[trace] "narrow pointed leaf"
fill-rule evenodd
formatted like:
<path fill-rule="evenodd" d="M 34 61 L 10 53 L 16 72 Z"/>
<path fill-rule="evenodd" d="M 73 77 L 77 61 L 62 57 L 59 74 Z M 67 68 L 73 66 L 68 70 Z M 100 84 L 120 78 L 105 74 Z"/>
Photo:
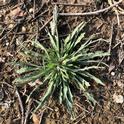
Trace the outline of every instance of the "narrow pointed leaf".
<path fill-rule="evenodd" d="M 32 67 L 26 66 L 27 67 L 23 67 L 17 70 L 16 71 L 17 74 L 20 74 L 28 72 L 33 71 L 39 70 L 39 68 Z"/>
<path fill-rule="evenodd" d="M 41 107 L 44 105 L 44 104 L 52 94 L 54 91 L 56 86 L 54 82 L 52 81 L 50 81 L 49 84 L 48 88 L 45 94 L 41 99 L 39 104 L 35 110 L 33 111 L 35 112 Z"/>
<path fill-rule="evenodd" d="M 105 84 L 98 78 L 91 74 L 87 72 L 84 73 L 87 75 L 97 83 L 100 84 L 104 86 Z"/>
<path fill-rule="evenodd" d="M 38 41 L 35 41 L 31 43 L 36 47 L 39 48 L 45 52 L 48 57 L 49 57 L 49 55 L 46 48 L 40 43 Z"/>

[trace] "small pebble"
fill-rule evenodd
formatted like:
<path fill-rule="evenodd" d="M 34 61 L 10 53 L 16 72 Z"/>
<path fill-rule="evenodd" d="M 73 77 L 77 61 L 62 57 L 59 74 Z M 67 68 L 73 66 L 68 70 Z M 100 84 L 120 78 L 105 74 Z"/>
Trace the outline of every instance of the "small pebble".
<path fill-rule="evenodd" d="M 11 24 L 7 27 L 10 29 L 11 29 L 15 26 L 12 24 Z"/>
<path fill-rule="evenodd" d="M 124 83 L 122 81 L 118 80 L 117 83 L 118 86 L 123 89 L 124 85 Z"/>
<path fill-rule="evenodd" d="M 26 28 L 23 26 L 22 28 L 22 32 L 26 32 Z"/>
<path fill-rule="evenodd" d="M 3 4 L 6 4 L 7 0 L 3 0 Z"/>
<path fill-rule="evenodd" d="M 111 75 L 114 76 L 115 76 L 115 72 L 111 72 Z"/>
<path fill-rule="evenodd" d="M 121 105 L 124 101 L 124 99 L 122 95 L 119 95 L 115 93 L 114 92 L 113 97 L 114 102 L 119 103 L 121 103 Z"/>
<path fill-rule="evenodd" d="M 31 7 L 29 10 L 30 13 L 33 13 L 34 11 L 33 7 L 32 9 Z"/>
<path fill-rule="evenodd" d="M 5 58 L 4 57 L 0 57 L 0 62 L 4 63 L 5 62 Z"/>
<path fill-rule="evenodd" d="M 9 42 L 6 42 L 6 46 L 9 46 Z"/>

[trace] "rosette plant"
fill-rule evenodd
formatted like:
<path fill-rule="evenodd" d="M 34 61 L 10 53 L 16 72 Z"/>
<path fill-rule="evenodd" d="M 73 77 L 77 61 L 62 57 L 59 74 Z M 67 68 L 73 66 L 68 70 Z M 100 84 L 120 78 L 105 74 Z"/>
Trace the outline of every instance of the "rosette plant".
<path fill-rule="evenodd" d="M 26 63 L 20 64 L 18 64 L 19 68 L 16 72 L 21 76 L 17 78 L 14 81 L 15 84 L 20 86 L 23 84 L 28 83 L 32 81 L 33 82 L 38 79 L 42 80 L 42 83 L 38 85 L 44 85 L 42 86 L 47 88 L 44 92 L 44 94 L 39 101 L 37 108 L 34 110 L 36 110 L 43 106 L 46 101 L 56 92 L 57 97 L 60 103 L 62 103 L 67 107 L 68 111 L 71 111 L 73 106 L 73 88 L 77 88 L 78 90 L 82 90 L 82 92 L 86 96 L 87 100 L 89 100 L 92 102 L 96 102 L 87 90 L 90 85 L 91 87 L 91 83 L 94 82 L 101 85 L 105 84 L 98 78 L 93 74 L 91 73 L 93 70 L 102 69 L 106 65 L 104 62 L 100 62 L 99 59 L 102 57 L 109 56 L 108 52 L 98 51 L 91 52 L 90 48 L 93 44 L 97 43 L 98 40 L 92 40 L 92 36 L 87 40 L 86 41 L 85 34 L 86 33 L 82 33 L 84 28 L 87 24 L 84 22 L 80 23 L 65 39 L 59 38 L 59 36 L 57 28 L 57 18 L 55 13 L 53 16 L 53 20 L 50 25 L 51 25 L 51 29 L 50 33 L 48 30 L 49 42 L 49 48 L 47 48 L 39 42 L 37 41 L 32 41 L 32 45 L 37 49 L 42 51 L 42 55 L 38 53 L 34 52 L 30 50 L 30 52 L 35 57 L 36 53 L 39 60 L 41 57 L 41 64 L 39 65 L 33 63 L 33 64 Z"/>

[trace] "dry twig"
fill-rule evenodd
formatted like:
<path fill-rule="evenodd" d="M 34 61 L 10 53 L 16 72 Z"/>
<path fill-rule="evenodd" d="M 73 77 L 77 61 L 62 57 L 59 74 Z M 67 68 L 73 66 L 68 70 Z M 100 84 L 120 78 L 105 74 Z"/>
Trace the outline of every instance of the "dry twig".
<path fill-rule="evenodd" d="M 22 116 L 21 120 L 21 124 L 24 124 L 24 118 L 25 120 L 24 115 L 24 109 L 22 101 L 18 90 L 16 86 L 16 94 L 18 98 L 21 110 L 21 114 Z"/>
<path fill-rule="evenodd" d="M 30 99 L 28 104 L 26 114 L 25 112 L 25 117 L 24 124 L 27 124 L 28 117 L 30 112 L 32 101 L 31 99 Z"/>
<path fill-rule="evenodd" d="M 102 9 L 92 12 L 78 13 L 57 13 L 61 16 L 84 16 L 97 15 L 106 11 L 107 11 L 116 6 L 122 2 L 122 0 L 120 0 L 120 1 L 114 4 L 113 4 L 106 8 Z M 123 14 L 123 13 L 122 12 L 122 14 Z"/>
<path fill-rule="evenodd" d="M 88 5 L 85 3 L 77 4 L 79 3 L 75 4 L 69 3 L 64 3 L 54 2 L 51 4 L 55 5 L 59 5 L 70 6 L 82 6 L 80 7 L 84 6 Z"/>

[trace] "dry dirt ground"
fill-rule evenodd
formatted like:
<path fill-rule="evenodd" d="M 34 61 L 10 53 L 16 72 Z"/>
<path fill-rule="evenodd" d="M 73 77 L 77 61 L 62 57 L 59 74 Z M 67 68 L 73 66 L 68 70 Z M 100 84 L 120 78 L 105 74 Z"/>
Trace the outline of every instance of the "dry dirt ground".
<path fill-rule="evenodd" d="M 27 61 L 31 58 L 27 58 L 18 52 L 21 46 L 25 44 L 28 40 L 32 40 L 35 36 L 41 42 L 48 44 L 48 39 L 47 35 L 45 31 L 45 27 L 49 27 L 49 24 L 52 18 L 52 13 L 55 2 L 59 8 L 60 13 L 80 13 L 96 11 L 105 8 L 109 6 L 106 0 L 41 0 L 0 0 L 0 124 L 64 124 L 124 124 L 124 103 L 123 99 L 124 93 L 123 91 L 124 87 L 124 15 L 122 14 L 119 15 L 119 19 L 117 19 L 117 13 L 112 9 L 103 12 L 96 15 L 74 16 L 76 15 L 66 16 L 64 15 L 59 17 L 59 32 L 61 37 L 64 37 L 67 33 L 71 32 L 74 27 L 78 24 L 83 21 L 89 22 L 86 28 L 87 37 L 92 34 L 97 33 L 98 37 L 106 39 L 109 43 L 102 43 L 96 44 L 94 50 L 97 49 L 110 50 L 111 56 L 107 58 L 107 62 L 109 66 L 109 68 L 103 72 L 100 73 L 101 78 L 103 78 L 106 85 L 105 87 L 96 87 L 91 91 L 94 95 L 99 104 L 95 106 L 91 106 L 84 101 L 82 96 L 83 95 L 77 92 L 74 101 L 74 118 L 72 119 L 63 106 L 58 104 L 55 99 L 51 99 L 48 103 L 43 109 L 38 111 L 36 114 L 32 114 L 32 109 L 34 108 L 37 101 L 37 94 L 30 99 L 26 103 L 26 99 L 29 93 L 33 87 L 25 86 L 21 88 L 17 88 L 11 83 L 17 75 L 15 74 L 14 69 L 10 62 L 13 60 L 21 60 Z M 118 5 L 124 8 L 124 2 Z M 67 5 L 67 3 L 71 3 L 71 5 Z M 64 5 L 59 3 L 65 3 Z M 75 4 L 81 4 L 79 5 L 74 5 Z M 116 2 L 119 0 L 115 0 Z"/>

